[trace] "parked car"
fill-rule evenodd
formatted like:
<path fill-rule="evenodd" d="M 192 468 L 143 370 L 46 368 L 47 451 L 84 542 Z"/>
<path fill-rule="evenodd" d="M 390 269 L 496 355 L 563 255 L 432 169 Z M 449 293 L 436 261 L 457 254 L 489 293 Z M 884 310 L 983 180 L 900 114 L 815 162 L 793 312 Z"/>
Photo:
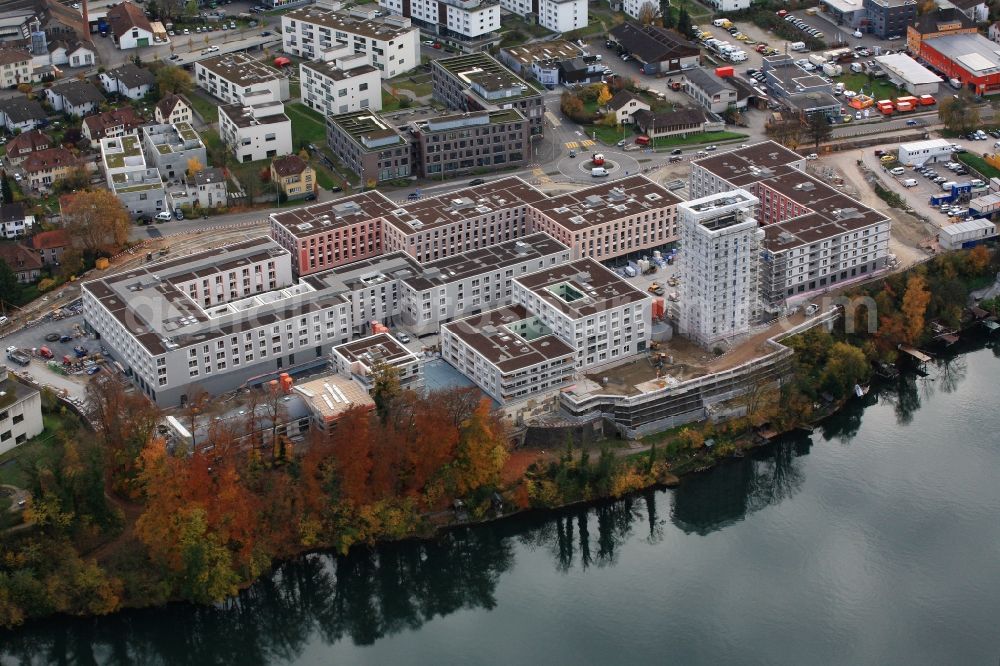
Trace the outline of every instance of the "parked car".
<path fill-rule="evenodd" d="M 481 178 L 477 178 L 470 181 L 469 181 L 468 185 L 470 186 L 474 186 L 483 185 L 485 182 L 485 180 Z"/>
<path fill-rule="evenodd" d="M 410 337 L 403 331 L 396 331 L 395 336 L 400 343 L 406 344 L 411 341 Z"/>

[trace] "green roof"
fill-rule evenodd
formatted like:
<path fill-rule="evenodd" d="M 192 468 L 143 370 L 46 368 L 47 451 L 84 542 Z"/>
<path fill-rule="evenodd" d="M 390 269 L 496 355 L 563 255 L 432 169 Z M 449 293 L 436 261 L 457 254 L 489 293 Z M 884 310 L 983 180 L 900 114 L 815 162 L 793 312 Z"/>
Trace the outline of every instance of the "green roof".
<path fill-rule="evenodd" d="M 519 95 L 494 99 L 483 98 L 487 103 L 496 104 L 511 100 L 540 96 L 539 92 L 528 85 L 526 81 L 507 68 L 494 58 L 485 53 L 479 52 L 470 54 L 435 60 L 435 65 L 439 66 L 456 78 L 468 79 L 472 82 L 478 82 L 485 87 L 494 86 L 508 88 L 520 86 L 522 91 Z"/>

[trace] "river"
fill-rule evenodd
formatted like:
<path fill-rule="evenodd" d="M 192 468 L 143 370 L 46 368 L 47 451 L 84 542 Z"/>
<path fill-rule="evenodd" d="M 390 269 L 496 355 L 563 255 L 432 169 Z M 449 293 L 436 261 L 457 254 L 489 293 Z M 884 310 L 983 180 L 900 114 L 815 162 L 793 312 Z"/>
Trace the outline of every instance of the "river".
<path fill-rule="evenodd" d="M 7 664 L 535 664 L 769 663 L 774 664 L 997 664 L 1000 659 L 1000 399 L 997 394 L 1000 348 L 979 347 L 928 368 L 929 377 L 909 377 L 854 404 L 810 435 L 790 436 L 745 458 L 684 480 L 680 487 L 589 507 L 511 519 L 497 524 L 455 531 L 432 543 L 407 542 L 358 551 L 345 558 L 316 554 L 285 564 L 229 604 L 206 608 L 179 605 L 88 620 L 56 619 L 0 635 L 0 662 Z"/>

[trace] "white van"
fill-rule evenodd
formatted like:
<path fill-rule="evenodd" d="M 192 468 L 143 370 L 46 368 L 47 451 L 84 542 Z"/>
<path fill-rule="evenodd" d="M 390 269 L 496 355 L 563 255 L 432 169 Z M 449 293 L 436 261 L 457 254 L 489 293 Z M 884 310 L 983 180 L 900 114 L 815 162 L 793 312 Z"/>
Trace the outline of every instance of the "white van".
<path fill-rule="evenodd" d="M 169 221 L 173 219 L 173 215 L 168 211 L 162 211 L 155 216 L 155 220 L 164 222 Z"/>
<path fill-rule="evenodd" d="M 861 63 L 857 62 L 853 62 L 850 66 L 850 70 L 855 73 L 863 73 L 863 67 Z"/>
<path fill-rule="evenodd" d="M 800 41 L 801 42 L 795 42 L 789 45 L 789 48 L 793 51 L 805 51 L 806 47 L 805 43 Z"/>
<path fill-rule="evenodd" d="M 985 183 L 985 182 L 979 179 L 971 179 L 970 183 L 972 187 L 980 187 L 986 184 Z"/>
<path fill-rule="evenodd" d="M 896 167 L 890 170 L 890 174 L 894 175 L 895 176 L 899 176 L 904 175 L 905 171 L 904 167 Z"/>
<path fill-rule="evenodd" d="M 592 177 L 599 177 L 608 176 L 609 174 L 608 170 L 604 167 L 594 167 L 591 171 Z"/>
<path fill-rule="evenodd" d="M 906 179 L 901 182 L 903 186 L 908 188 L 917 186 L 917 181 L 918 180 L 910 178 L 912 179 Z"/>

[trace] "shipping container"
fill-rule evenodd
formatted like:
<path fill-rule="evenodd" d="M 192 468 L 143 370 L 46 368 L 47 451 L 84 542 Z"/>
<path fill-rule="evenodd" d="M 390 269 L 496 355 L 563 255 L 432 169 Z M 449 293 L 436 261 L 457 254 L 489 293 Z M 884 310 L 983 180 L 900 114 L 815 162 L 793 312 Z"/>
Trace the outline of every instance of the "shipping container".
<path fill-rule="evenodd" d="M 912 102 L 906 101 L 897 101 L 895 105 L 896 111 L 903 113 L 908 112 L 912 112 L 915 108 Z"/>
<path fill-rule="evenodd" d="M 715 75 L 721 78 L 734 77 L 734 68 L 731 66 L 726 66 L 722 67 L 715 68 Z"/>
<path fill-rule="evenodd" d="M 930 204 L 933 206 L 939 206 L 945 203 L 950 203 L 955 200 L 955 194 L 941 194 L 939 195 L 932 195 L 930 198 Z"/>
<path fill-rule="evenodd" d="M 919 101 L 922 106 L 927 106 L 934 105 L 936 102 L 935 98 L 931 95 L 926 95 L 919 95 Z"/>

